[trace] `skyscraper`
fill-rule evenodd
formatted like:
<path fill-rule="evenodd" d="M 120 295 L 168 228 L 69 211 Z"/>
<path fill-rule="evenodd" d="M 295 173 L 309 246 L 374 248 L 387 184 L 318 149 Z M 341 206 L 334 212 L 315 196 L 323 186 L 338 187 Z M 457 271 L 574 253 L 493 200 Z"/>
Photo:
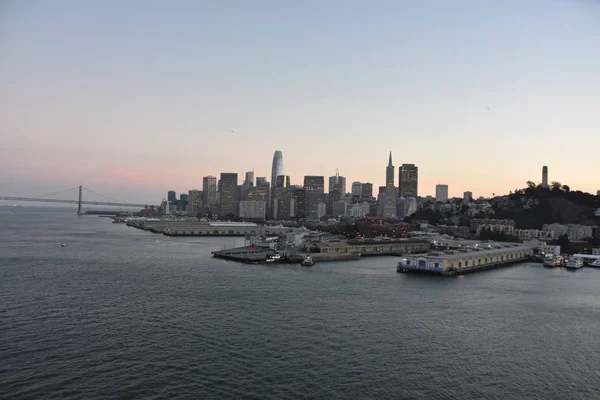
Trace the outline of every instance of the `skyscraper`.
<path fill-rule="evenodd" d="M 254 171 L 249 171 L 245 173 L 245 176 L 244 185 L 249 186 L 253 186 L 254 184 Z"/>
<path fill-rule="evenodd" d="M 177 200 L 176 193 L 175 191 L 171 190 L 169 192 L 168 190 L 167 200 L 171 203 L 175 202 Z"/>
<path fill-rule="evenodd" d="M 394 185 L 394 167 L 392 163 L 392 155 L 390 151 L 388 166 L 386 168 L 386 182 L 385 191 L 382 198 L 383 202 L 382 212 L 382 216 L 388 218 L 393 218 L 397 216 L 397 193 L 396 189 Z"/>
<path fill-rule="evenodd" d="M 256 180 L 256 185 L 257 187 L 264 186 L 266 184 L 268 187 L 268 183 L 269 183 L 266 178 L 267 177 L 257 177 Z"/>
<path fill-rule="evenodd" d="M 358 196 L 356 197 L 362 198 L 362 183 L 360 182 L 353 182 L 351 186 L 351 192 L 352 196 Z"/>
<path fill-rule="evenodd" d="M 219 212 L 220 216 L 225 217 L 230 214 L 237 215 L 238 211 L 238 207 L 236 195 L 238 183 L 238 173 L 221 173 L 220 177 L 221 185 L 220 202 L 219 206 L 220 206 Z"/>
<path fill-rule="evenodd" d="M 204 196 L 203 208 L 208 209 L 213 206 L 217 203 L 217 178 L 213 176 L 204 176 L 203 179 L 203 188 L 202 188 Z"/>
<path fill-rule="evenodd" d="M 324 176 L 304 176 L 304 188 L 306 195 L 305 208 L 306 206 L 306 217 L 318 217 L 319 211 L 319 203 L 323 202 L 324 198 Z"/>
<path fill-rule="evenodd" d="M 399 168 L 399 196 L 405 198 L 418 196 L 418 167 L 413 164 L 402 164 Z"/>
<path fill-rule="evenodd" d="M 339 189 L 341 193 L 345 194 L 346 192 L 346 178 L 342 176 L 339 175 L 339 171 L 337 169 L 336 171 L 336 175 L 329 177 L 329 186 L 328 191 L 330 192 L 334 189 Z"/>
<path fill-rule="evenodd" d="M 472 192 L 468 191 L 465 191 L 463 195 L 463 198 L 465 202 L 468 202 L 473 200 L 473 196 Z"/>
<path fill-rule="evenodd" d="M 360 197 L 362 200 L 366 200 L 372 197 L 373 197 L 373 187 L 372 183 L 366 182 L 367 183 L 362 183 L 362 188 Z"/>
<path fill-rule="evenodd" d="M 448 200 L 448 185 L 446 184 L 437 184 L 436 187 L 436 201 L 440 202 L 444 202 Z"/>
<path fill-rule="evenodd" d="M 283 169 L 283 158 L 282 153 L 279 149 L 274 152 L 272 163 L 271 184 L 271 193 L 269 197 L 269 204 L 268 211 L 269 217 L 271 216 L 273 211 L 274 199 L 276 195 L 276 189 L 275 191 L 277 177 L 284 174 Z"/>
<path fill-rule="evenodd" d="M 195 217 L 199 214 L 201 207 L 201 190 L 193 189 L 188 191 L 188 199 L 187 212 L 189 216 Z"/>
<path fill-rule="evenodd" d="M 542 187 L 547 188 L 548 188 L 548 168 L 547 166 L 543 166 L 542 171 Z"/>

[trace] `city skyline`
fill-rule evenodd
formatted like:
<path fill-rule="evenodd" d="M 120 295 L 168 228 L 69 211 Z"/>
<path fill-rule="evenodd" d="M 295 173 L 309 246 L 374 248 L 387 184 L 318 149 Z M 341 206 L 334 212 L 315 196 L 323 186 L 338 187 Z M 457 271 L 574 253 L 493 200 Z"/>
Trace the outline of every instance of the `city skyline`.
<path fill-rule="evenodd" d="M 451 197 L 460 197 L 465 190 L 477 197 L 505 193 L 524 186 L 528 180 L 541 181 L 540 166 L 549 166 L 549 182 L 558 181 L 575 189 L 595 194 L 600 184 L 591 156 L 571 157 L 564 147 L 599 149 L 600 137 L 595 130 L 600 123 L 598 92 L 600 63 L 599 4 L 592 2 L 507 1 L 491 7 L 472 0 L 452 3 L 372 6 L 358 3 L 253 4 L 236 6 L 186 3 L 178 7 L 134 2 L 88 4 L 68 0 L 60 4 L 9 2 L 3 9 L 0 90 L 0 195 L 39 195 L 82 184 L 119 199 L 142 203 L 164 197 L 167 189 L 183 192 L 201 187 L 203 177 L 233 171 L 242 179 L 244 172 L 255 170 L 255 176 L 270 176 L 269 162 L 275 148 L 285 152 L 285 172 L 294 184 L 302 184 L 304 175 L 330 176 L 337 169 L 350 182 L 371 182 L 375 188 L 386 184 L 380 161 L 392 150 L 396 166 L 411 162 L 419 167 L 419 196 L 434 195 L 436 183 L 448 183 Z"/>

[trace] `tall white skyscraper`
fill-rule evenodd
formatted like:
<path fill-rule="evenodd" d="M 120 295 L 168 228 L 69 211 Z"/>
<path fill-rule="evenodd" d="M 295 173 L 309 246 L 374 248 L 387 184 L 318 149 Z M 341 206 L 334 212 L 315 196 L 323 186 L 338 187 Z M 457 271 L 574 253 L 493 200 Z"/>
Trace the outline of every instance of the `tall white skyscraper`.
<path fill-rule="evenodd" d="M 436 201 L 443 202 L 447 201 L 448 199 L 448 185 L 446 184 L 440 184 L 436 185 Z"/>
<path fill-rule="evenodd" d="M 283 156 L 281 150 L 276 150 L 274 153 L 272 162 L 271 185 L 271 192 L 269 197 L 269 201 L 267 215 L 271 218 L 273 211 L 274 200 L 276 196 L 276 186 L 277 176 L 284 175 L 283 162 Z"/>

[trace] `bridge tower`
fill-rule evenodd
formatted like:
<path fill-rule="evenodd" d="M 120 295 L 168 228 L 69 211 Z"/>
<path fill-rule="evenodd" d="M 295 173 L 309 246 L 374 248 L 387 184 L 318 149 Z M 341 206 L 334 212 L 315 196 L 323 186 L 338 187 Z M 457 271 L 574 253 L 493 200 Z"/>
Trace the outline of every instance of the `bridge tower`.
<path fill-rule="evenodd" d="M 79 186 L 78 206 L 78 212 L 77 210 L 78 215 L 82 215 L 82 186 Z"/>

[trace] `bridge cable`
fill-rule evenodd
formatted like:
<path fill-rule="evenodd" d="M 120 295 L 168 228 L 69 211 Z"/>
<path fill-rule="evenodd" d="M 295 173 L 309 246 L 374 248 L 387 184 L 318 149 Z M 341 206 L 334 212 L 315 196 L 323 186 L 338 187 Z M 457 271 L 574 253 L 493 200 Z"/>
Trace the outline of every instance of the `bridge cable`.
<path fill-rule="evenodd" d="M 111 200 L 118 203 L 128 204 L 132 204 L 131 203 L 113 198 L 111 197 L 105 196 L 86 187 L 82 187 L 86 190 L 90 192 L 106 199 Z"/>

